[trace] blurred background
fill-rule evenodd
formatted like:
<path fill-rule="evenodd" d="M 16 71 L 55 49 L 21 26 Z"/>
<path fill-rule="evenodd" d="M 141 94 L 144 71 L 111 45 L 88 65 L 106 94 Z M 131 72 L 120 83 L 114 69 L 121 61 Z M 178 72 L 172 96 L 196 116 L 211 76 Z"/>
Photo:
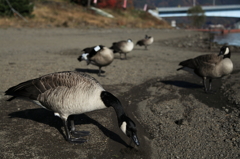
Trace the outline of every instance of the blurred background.
<path fill-rule="evenodd" d="M 157 28 L 190 29 L 206 29 L 201 31 L 208 31 L 212 28 L 211 32 L 217 33 L 214 40 L 219 43 L 226 43 L 226 40 L 233 39 L 230 44 L 240 46 L 239 34 L 240 24 L 240 0 L 203 0 L 199 1 L 195 0 L 0 0 L 0 28 L 13 27 L 48 28 L 56 27 L 83 28 L 91 29 L 92 28 Z"/>

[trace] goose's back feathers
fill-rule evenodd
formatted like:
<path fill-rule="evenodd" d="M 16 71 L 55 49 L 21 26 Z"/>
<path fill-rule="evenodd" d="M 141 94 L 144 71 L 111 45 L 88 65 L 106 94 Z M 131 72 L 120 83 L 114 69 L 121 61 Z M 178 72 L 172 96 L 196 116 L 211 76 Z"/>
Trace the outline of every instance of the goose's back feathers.
<path fill-rule="evenodd" d="M 19 85 L 9 88 L 4 94 L 31 100 L 32 100 L 45 108 L 53 111 L 63 117 L 66 117 L 71 114 L 79 114 L 85 112 L 91 111 L 96 109 L 100 109 L 105 107 L 100 98 L 100 93 L 104 90 L 97 80 L 86 74 L 75 72 L 61 72 L 57 73 L 50 74 L 34 79 L 21 83 Z M 83 107 L 79 107 L 80 104 Z"/>

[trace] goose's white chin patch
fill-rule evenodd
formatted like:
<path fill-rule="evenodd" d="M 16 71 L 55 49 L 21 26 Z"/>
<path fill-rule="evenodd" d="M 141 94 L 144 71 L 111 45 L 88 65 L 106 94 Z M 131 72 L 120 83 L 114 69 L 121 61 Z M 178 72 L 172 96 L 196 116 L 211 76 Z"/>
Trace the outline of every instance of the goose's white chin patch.
<path fill-rule="evenodd" d="M 120 125 L 120 129 L 124 132 L 122 133 L 126 134 L 126 129 L 127 123 L 125 122 L 123 122 L 121 126 Z"/>
<path fill-rule="evenodd" d="M 54 116 L 56 116 L 60 117 L 60 114 L 55 112 L 54 111 Z"/>
<path fill-rule="evenodd" d="M 229 48 L 227 47 L 225 52 L 224 55 L 227 55 L 229 52 Z"/>
<path fill-rule="evenodd" d="M 88 60 L 87 57 L 87 55 L 90 53 L 84 53 L 83 55 L 82 53 L 81 59 L 84 60 Z"/>
<path fill-rule="evenodd" d="M 96 46 L 95 48 L 94 46 L 94 49 L 96 52 L 100 50 L 101 49 L 100 46 Z"/>

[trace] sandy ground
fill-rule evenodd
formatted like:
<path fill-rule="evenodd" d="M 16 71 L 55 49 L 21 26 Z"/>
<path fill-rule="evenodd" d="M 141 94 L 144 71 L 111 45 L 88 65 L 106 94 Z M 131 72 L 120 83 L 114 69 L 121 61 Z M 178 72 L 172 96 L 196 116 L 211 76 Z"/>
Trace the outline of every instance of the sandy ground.
<path fill-rule="evenodd" d="M 180 61 L 200 55 L 219 51 L 220 46 L 215 46 L 209 51 L 206 43 L 205 34 L 182 30 L 162 30 L 150 29 L 146 30 L 134 29 L 108 29 L 90 30 L 68 29 L 59 28 L 55 29 L 0 29 L 0 66 L 1 70 L 0 87 L 0 103 L 1 107 L 0 116 L 1 120 L 0 127 L 0 158 L 8 159 L 15 158 L 126 158 L 240 158 L 240 81 L 240 49 L 232 46 L 232 60 L 234 64 L 234 70 L 232 74 L 220 80 L 214 80 L 213 86 L 217 92 L 213 94 L 205 94 L 202 87 L 201 79 L 186 72 L 176 70 Z M 91 135 L 87 137 L 88 142 L 79 145 L 69 143 L 65 140 L 64 132 L 61 120 L 52 113 L 29 102 L 18 100 L 7 102 L 3 92 L 8 88 L 21 82 L 46 74 L 60 71 L 80 71 L 85 72 L 96 78 L 106 89 L 116 95 L 121 101 L 127 114 L 136 122 L 141 145 L 129 147 L 129 140 L 118 128 L 114 110 L 110 108 L 77 116 L 76 124 L 78 129 L 90 130 Z M 132 52 L 127 55 L 128 60 L 119 60 L 119 54 L 115 54 L 115 59 L 111 65 L 102 69 L 104 77 L 97 77 L 98 68 L 76 60 L 83 48 L 100 44 L 110 47 L 113 42 L 130 38 L 135 42 L 145 36 L 146 33 L 155 37 L 155 43 L 146 50 L 142 47 L 136 46 Z"/>

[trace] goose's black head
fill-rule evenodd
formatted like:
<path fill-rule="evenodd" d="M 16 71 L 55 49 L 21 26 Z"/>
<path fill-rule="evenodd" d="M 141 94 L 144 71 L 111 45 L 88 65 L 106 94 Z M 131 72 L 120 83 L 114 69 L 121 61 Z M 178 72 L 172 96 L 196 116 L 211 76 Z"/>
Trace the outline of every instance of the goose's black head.
<path fill-rule="evenodd" d="M 136 134 L 137 132 L 135 123 L 125 114 L 122 106 L 120 101 L 112 94 L 111 93 L 106 91 L 102 91 L 100 97 L 101 95 L 101 98 L 106 107 L 108 107 L 112 106 L 114 109 L 116 113 L 118 120 L 118 124 L 120 128 L 123 132 L 125 134 L 132 139 L 137 146 L 141 145 L 140 144 Z"/>
<path fill-rule="evenodd" d="M 231 52 L 229 46 L 222 46 L 218 55 L 219 56 L 223 55 L 224 58 L 230 58 L 231 56 Z"/>
<path fill-rule="evenodd" d="M 145 39 L 150 39 L 151 37 L 152 36 L 145 35 Z"/>
<path fill-rule="evenodd" d="M 101 51 L 103 48 L 105 47 L 102 45 L 98 45 Z"/>
<path fill-rule="evenodd" d="M 84 53 L 78 57 L 78 61 L 82 62 L 81 61 L 83 60 L 88 61 L 88 59 L 89 53 Z"/>
<path fill-rule="evenodd" d="M 90 49 L 87 57 L 89 58 L 89 59 L 96 55 L 99 51 L 100 51 L 105 47 L 102 45 L 99 45 L 92 47 L 91 50 Z"/>
<path fill-rule="evenodd" d="M 119 121 L 120 122 L 119 125 L 120 128 L 123 132 L 125 134 L 134 141 L 134 142 L 138 147 L 140 144 L 137 136 L 137 132 L 135 123 L 128 117 L 124 114 Z"/>
<path fill-rule="evenodd" d="M 102 45 L 98 45 L 94 47 L 93 50 L 93 51 L 97 52 L 103 49 L 104 46 Z"/>

